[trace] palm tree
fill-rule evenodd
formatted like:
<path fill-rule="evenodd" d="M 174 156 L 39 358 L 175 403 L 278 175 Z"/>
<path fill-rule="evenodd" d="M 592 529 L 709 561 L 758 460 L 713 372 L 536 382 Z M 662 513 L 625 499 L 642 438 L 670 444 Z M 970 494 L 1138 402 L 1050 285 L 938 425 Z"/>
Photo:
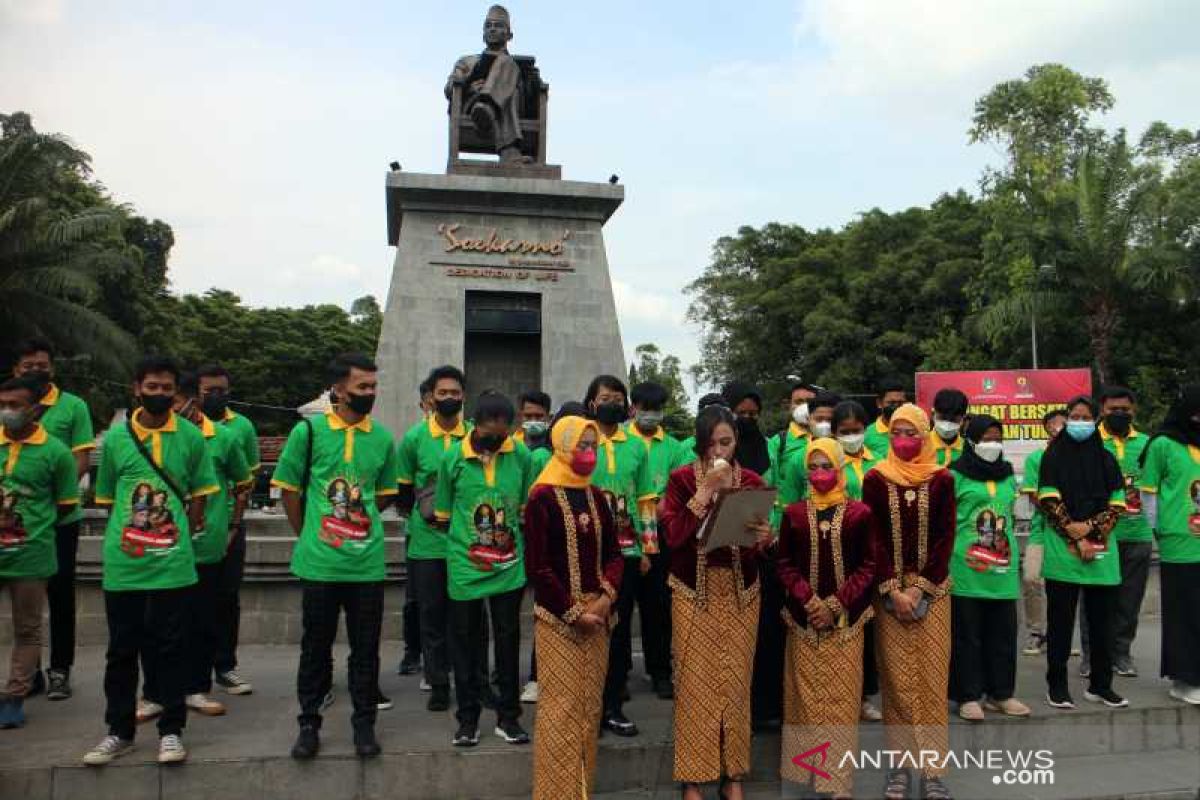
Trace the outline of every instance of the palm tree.
<path fill-rule="evenodd" d="M 43 335 L 65 350 L 90 356 L 99 364 L 114 368 L 128 363 L 135 347 L 132 337 L 107 318 L 87 306 L 97 295 L 100 275 L 124 274 L 136 265 L 137 252 L 124 243 L 121 211 L 92 190 L 80 192 L 78 178 L 87 175 L 89 157 L 61 137 L 36 133 L 25 115 L 3 117 L 5 135 L 0 140 L 0 341 L 11 342 L 28 335 Z"/>

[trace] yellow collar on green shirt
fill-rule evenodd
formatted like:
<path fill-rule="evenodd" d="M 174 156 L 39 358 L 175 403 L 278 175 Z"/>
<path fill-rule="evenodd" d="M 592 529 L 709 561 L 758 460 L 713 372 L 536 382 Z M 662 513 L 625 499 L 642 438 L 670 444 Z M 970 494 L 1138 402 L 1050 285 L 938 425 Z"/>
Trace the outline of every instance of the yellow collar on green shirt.
<path fill-rule="evenodd" d="M 480 454 L 473 447 L 470 437 L 464 437 L 462 443 L 462 451 L 464 458 L 479 458 Z M 512 437 L 507 437 L 497 452 L 500 453 L 510 453 L 514 451 L 515 447 Z"/>
<path fill-rule="evenodd" d="M 430 434 L 433 438 L 441 438 L 447 436 L 453 436 L 460 439 L 466 435 L 466 429 L 460 414 L 457 420 L 454 428 L 448 430 L 442 428 L 437 419 L 436 414 L 431 414 L 427 417 Z"/>
<path fill-rule="evenodd" d="M 156 428 L 149 428 L 141 424 L 139 420 L 144 410 L 145 409 L 139 408 L 134 410 L 130 418 L 135 432 L 139 439 L 143 440 L 154 434 L 177 431 L 177 416 L 175 412 L 171 411 L 166 422 L 163 426 Z"/>
<path fill-rule="evenodd" d="M 807 429 L 802 427 L 793 421 L 789 425 L 788 432 L 791 437 L 797 439 L 802 439 L 807 437 L 811 437 L 811 432 Z"/>
<path fill-rule="evenodd" d="M 327 411 L 326 416 L 329 426 L 333 430 L 342 430 L 351 429 L 360 430 L 366 433 L 370 433 L 372 429 L 371 417 L 365 416 L 358 422 L 354 424 L 350 424 L 345 421 L 333 411 Z"/>
<path fill-rule="evenodd" d="M 59 400 L 61 396 L 61 392 L 55 384 L 51 383 L 48 390 L 39 402 L 39 404 L 47 407 L 55 405 Z"/>
<path fill-rule="evenodd" d="M 665 436 L 665 431 L 660 425 L 653 434 L 648 436 L 642 433 L 636 426 L 636 424 L 631 423 L 628 427 L 628 432 L 640 439 L 647 440 L 652 439 L 660 441 L 664 440 Z M 613 440 L 619 440 L 614 434 Z"/>
<path fill-rule="evenodd" d="M 23 445 L 41 445 L 46 443 L 48 439 L 47 432 L 39 422 L 30 436 L 22 440 L 14 440 L 9 438 L 5 429 L 0 428 L 0 445 L 12 444 Z"/>
<path fill-rule="evenodd" d="M 1107 440 L 1111 438 L 1120 438 L 1109 432 L 1106 427 L 1104 422 L 1101 422 L 1099 426 L 1100 432 L 1103 440 Z M 1127 440 L 1136 438 L 1141 435 L 1131 424 L 1130 430 L 1127 436 L 1123 437 L 1126 441 Z"/>

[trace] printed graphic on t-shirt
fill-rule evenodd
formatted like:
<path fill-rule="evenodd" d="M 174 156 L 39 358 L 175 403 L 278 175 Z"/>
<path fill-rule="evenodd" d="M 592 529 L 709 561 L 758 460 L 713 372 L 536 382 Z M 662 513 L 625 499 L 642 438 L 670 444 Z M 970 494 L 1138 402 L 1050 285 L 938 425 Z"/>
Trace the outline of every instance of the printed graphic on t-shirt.
<path fill-rule="evenodd" d="M 472 515 L 476 541 L 468 547 L 468 558 L 479 571 L 488 572 L 509 568 L 517 563 L 517 557 L 514 534 L 507 521 L 504 508 L 487 502 L 482 502 L 476 506 Z"/>
<path fill-rule="evenodd" d="M 1200 479 L 1192 482 L 1189 489 L 1189 494 L 1192 504 L 1192 509 L 1188 519 L 1189 530 L 1193 535 L 1200 536 Z"/>
<path fill-rule="evenodd" d="M 179 537 L 179 529 L 169 505 L 168 491 L 155 489 L 151 484 L 142 482 L 134 488 L 130 501 L 130 516 L 122 531 L 121 549 L 131 556 L 139 558 L 148 554 L 159 557 L 169 555 L 177 545 Z"/>
<path fill-rule="evenodd" d="M 1126 511 L 1126 515 L 1140 515 L 1142 510 L 1140 490 L 1138 486 L 1135 476 L 1128 474 L 1125 478 L 1125 485 L 1124 489 L 1125 493 Z"/>
<path fill-rule="evenodd" d="M 994 571 L 1006 572 L 1011 562 L 1011 554 L 1007 532 L 1007 519 L 990 509 L 985 509 L 977 515 L 975 523 L 977 539 L 966 551 L 965 560 L 970 569 L 980 572 Z"/>
<path fill-rule="evenodd" d="M 330 505 L 330 511 L 322 517 L 319 538 L 334 548 L 341 548 L 348 542 L 357 547 L 361 547 L 370 534 L 370 519 L 364 504 L 361 486 L 346 478 L 338 477 L 329 482 L 326 492 L 326 498 Z"/>
<path fill-rule="evenodd" d="M 8 487 L 0 487 L 0 552 L 11 551 L 21 548 L 26 542 L 27 536 L 22 517 L 18 510 L 20 495 L 15 489 Z"/>
<path fill-rule="evenodd" d="M 637 543 L 637 536 L 629 510 L 626 497 L 604 489 L 602 493 L 614 518 L 617 528 L 617 542 L 620 549 L 625 550 L 635 547 Z"/>

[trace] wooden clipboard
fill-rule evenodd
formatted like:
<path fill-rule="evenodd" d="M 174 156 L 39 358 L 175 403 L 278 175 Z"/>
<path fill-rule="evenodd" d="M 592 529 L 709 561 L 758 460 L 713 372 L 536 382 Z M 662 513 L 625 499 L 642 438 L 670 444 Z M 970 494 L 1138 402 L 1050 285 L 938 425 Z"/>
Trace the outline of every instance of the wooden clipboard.
<path fill-rule="evenodd" d="M 713 507 L 698 533 L 705 552 L 731 546 L 752 547 L 757 543 L 757 536 L 746 527 L 754 519 L 769 520 L 779 491 L 771 487 L 756 488 L 724 489 L 718 491 Z"/>

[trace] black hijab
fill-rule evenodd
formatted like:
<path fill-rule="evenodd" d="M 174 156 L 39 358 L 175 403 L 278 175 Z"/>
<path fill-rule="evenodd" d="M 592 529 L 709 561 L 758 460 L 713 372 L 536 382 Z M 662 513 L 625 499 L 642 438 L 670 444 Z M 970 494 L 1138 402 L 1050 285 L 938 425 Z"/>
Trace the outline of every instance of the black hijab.
<path fill-rule="evenodd" d="M 1075 441 L 1066 430 L 1054 439 L 1045 452 L 1039 476 L 1040 485 L 1053 487 L 1058 490 L 1072 520 L 1086 521 L 1107 508 L 1112 494 L 1124 485 L 1120 468 L 1114 456 L 1105 449 L 1098 427 L 1091 437 L 1081 442 Z M 1096 419 L 1098 410 L 1094 401 L 1089 397 L 1077 397 L 1067 403 L 1067 411 L 1080 404 L 1086 404 Z"/>
<path fill-rule="evenodd" d="M 762 477 L 770 468 L 771 464 L 767 440 L 756 420 L 737 418 L 737 441 L 735 457 L 739 465 L 753 471 Z M 726 386 L 722 393 L 729 409 L 733 410 L 745 399 L 753 400 L 761 412 L 762 398 L 760 393 L 748 383 L 734 382 Z"/>
<path fill-rule="evenodd" d="M 1200 424 L 1193 422 L 1193 418 L 1200 412 L 1200 384 L 1193 384 L 1185 387 L 1179 399 L 1172 405 L 1159 430 L 1152 437 L 1151 442 L 1160 436 L 1169 438 L 1185 446 L 1200 447 Z M 1141 455 L 1141 463 L 1144 464 L 1149 447 L 1149 443 Z"/>
<path fill-rule="evenodd" d="M 970 479 L 983 482 L 992 481 L 1003 481 L 1013 475 L 1013 466 L 1003 457 L 993 462 L 986 461 L 975 452 L 974 445 L 978 444 L 986 432 L 992 428 L 1002 429 L 1000 421 L 988 414 L 972 416 L 966 427 L 965 434 L 968 444 L 957 459 L 950 464 L 950 469 L 956 471 Z"/>

